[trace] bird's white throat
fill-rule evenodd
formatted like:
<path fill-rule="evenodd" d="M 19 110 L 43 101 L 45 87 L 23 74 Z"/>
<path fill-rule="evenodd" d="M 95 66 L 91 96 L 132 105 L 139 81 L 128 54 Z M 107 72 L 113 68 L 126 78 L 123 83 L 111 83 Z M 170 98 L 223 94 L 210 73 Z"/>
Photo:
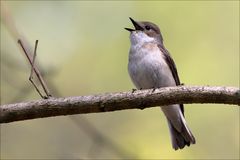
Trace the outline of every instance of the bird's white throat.
<path fill-rule="evenodd" d="M 145 43 L 152 42 L 156 40 L 154 38 L 149 36 L 145 33 L 142 31 L 132 31 L 130 35 L 131 45 L 143 45 Z"/>

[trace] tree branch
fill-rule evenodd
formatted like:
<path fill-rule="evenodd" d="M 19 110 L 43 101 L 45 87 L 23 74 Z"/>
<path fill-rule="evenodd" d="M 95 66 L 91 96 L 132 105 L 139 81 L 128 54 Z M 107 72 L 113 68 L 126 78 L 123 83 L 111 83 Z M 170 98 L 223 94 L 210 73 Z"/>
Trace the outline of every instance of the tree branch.
<path fill-rule="evenodd" d="M 240 105 L 240 92 L 239 88 L 233 87 L 220 87 L 198 86 L 179 86 L 177 87 L 168 87 L 159 89 L 155 89 L 154 93 L 152 89 L 146 90 L 140 90 L 133 92 L 135 93 L 129 92 L 109 93 L 97 95 L 62 98 L 52 98 L 44 100 L 39 100 L 28 102 L 4 105 L 0 106 L 0 123 L 5 123 L 23 120 L 47 117 L 66 115 L 78 114 L 91 113 L 106 112 L 119 110 L 132 109 L 142 109 L 157 106 L 186 103 L 220 103 L 227 104 Z"/>

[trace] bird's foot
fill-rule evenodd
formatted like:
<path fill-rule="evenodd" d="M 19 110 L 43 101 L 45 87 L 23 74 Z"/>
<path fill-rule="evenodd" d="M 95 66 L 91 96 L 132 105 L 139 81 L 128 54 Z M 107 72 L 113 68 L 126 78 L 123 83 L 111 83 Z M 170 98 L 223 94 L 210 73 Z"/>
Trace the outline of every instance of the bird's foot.
<path fill-rule="evenodd" d="M 133 93 L 138 90 L 134 88 L 132 89 L 132 93 Z"/>
<path fill-rule="evenodd" d="M 152 93 L 154 93 L 156 89 L 154 86 L 152 89 Z"/>

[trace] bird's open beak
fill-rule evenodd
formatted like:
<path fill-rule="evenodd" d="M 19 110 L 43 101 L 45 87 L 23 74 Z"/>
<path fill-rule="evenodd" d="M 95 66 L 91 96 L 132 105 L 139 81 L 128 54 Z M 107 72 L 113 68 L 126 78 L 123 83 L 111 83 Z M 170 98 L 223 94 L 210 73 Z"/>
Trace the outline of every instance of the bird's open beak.
<path fill-rule="evenodd" d="M 139 23 L 135 21 L 130 17 L 129 18 L 133 24 L 135 28 L 136 29 L 126 28 L 125 27 L 126 30 L 131 32 L 137 30 L 144 30 L 144 29 Z"/>

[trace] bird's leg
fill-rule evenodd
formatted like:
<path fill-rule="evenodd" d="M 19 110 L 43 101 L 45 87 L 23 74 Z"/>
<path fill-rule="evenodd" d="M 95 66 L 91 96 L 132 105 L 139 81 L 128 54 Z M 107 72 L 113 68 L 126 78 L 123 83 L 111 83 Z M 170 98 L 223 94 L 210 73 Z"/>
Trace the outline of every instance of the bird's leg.
<path fill-rule="evenodd" d="M 135 91 L 139 90 L 134 88 L 132 89 L 132 93 L 136 92 Z M 142 88 L 139 89 L 140 90 L 142 90 Z"/>
<path fill-rule="evenodd" d="M 132 90 L 132 94 L 133 93 L 138 89 L 133 88 Z"/>
<path fill-rule="evenodd" d="M 156 87 L 154 87 L 152 88 L 152 92 L 153 94 L 156 89 Z"/>

